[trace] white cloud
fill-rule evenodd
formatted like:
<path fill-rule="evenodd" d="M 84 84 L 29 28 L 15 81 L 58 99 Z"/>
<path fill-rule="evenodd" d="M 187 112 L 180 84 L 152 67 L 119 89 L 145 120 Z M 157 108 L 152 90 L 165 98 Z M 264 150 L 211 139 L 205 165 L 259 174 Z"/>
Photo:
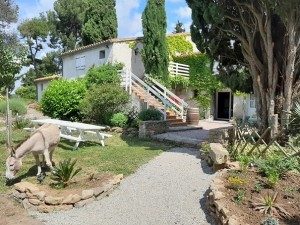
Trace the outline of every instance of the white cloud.
<path fill-rule="evenodd" d="M 34 0 L 34 4 L 33 2 L 29 3 L 27 2 L 26 4 L 24 1 L 18 0 L 16 2 L 19 6 L 20 16 L 20 20 L 22 20 L 39 16 L 39 15 L 41 12 L 45 12 L 49 10 L 53 10 L 53 5 L 55 1 L 56 0 Z"/>
<path fill-rule="evenodd" d="M 140 0 L 117 0 L 116 3 L 116 7 L 118 22 L 118 36 L 121 37 L 125 37 L 136 36 L 137 34 L 141 34 L 142 29 L 141 14 L 138 10 L 140 6 Z"/>
<path fill-rule="evenodd" d="M 179 18 L 184 19 L 191 18 L 191 9 L 187 6 L 183 6 L 185 7 L 181 7 L 173 11 L 177 14 L 178 14 Z"/>

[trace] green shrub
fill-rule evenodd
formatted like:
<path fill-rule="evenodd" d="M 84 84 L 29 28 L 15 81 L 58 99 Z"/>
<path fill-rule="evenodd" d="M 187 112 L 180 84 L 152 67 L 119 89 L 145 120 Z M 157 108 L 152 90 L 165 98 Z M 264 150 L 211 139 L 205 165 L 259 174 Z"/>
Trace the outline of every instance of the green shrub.
<path fill-rule="evenodd" d="M 162 113 L 159 111 L 155 109 L 146 109 L 148 110 L 144 110 L 140 112 L 138 116 L 141 121 L 157 120 L 161 120 L 162 118 Z"/>
<path fill-rule="evenodd" d="M 25 87 L 20 87 L 16 89 L 15 94 L 22 98 L 27 99 L 34 99 L 35 101 L 36 97 L 36 87 L 34 86 L 27 86 Z"/>
<path fill-rule="evenodd" d="M 118 73 L 118 70 L 120 70 L 124 67 L 122 66 L 124 65 L 120 64 L 111 65 L 113 64 L 109 64 L 105 65 L 102 65 L 98 67 L 94 67 L 90 68 L 86 75 L 84 79 L 85 79 L 86 85 L 89 90 L 93 85 L 108 83 L 120 84 L 120 77 Z"/>
<path fill-rule="evenodd" d="M 75 80 L 68 81 L 63 79 L 55 80 L 51 82 L 49 86 L 44 92 L 41 101 L 41 109 L 44 114 L 53 118 L 56 118 L 64 120 L 77 121 L 81 119 L 79 108 L 79 103 L 84 97 L 86 92 L 86 88 L 84 82 Z"/>
<path fill-rule="evenodd" d="M 56 181 L 58 185 L 62 185 L 64 187 L 68 185 L 73 177 L 78 174 L 81 170 L 81 168 L 79 168 L 75 169 L 76 160 L 73 161 L 72 162 L 70 158 L 65 160 L 61 162 L 60 161 L 58 167 L 55 168 L 51 177 L 52 180 Z"/>
<path fill-rule="evenodd" d="M 32 124 L 30 120 L 22 116 L 17 116 L 15 120 L 13 121 L 12 126 L 15 129 L 22 129 L 26 127 L 32 127 L 33 124 Z"/>
<path fill-rule="evenodd" d="M 257 161 L 256 163 L 259 169 L 264 175 L 268 177 L 268 175 L 278 173 L 280 177 L 287 172 L 295 169 L 299 166 L 298 162 L 296 158 L 289 158 L 287 159 L 283 156 L 277 155 L 275 155 L 262 160 Z"/>
<path fill-rule="evenodd" d="M 246 172 L 247 169 L 251 161 L 251 158 L 249 156 L 245 155 L 238 155 L 237 157 L 237 161 L 238 161 L 242 171 L 245 172 Z"/>
<path fill-rule="evenodd" d="M 9 105 L 11 112 L 12 110 L 13 115 L 18 115 L 16 114 L 23 115 L 27 113 L 27 109 L 23 99 L 17 98 L 13 98 L 9 100 Z M 1 103 L 0 101 L 0 112 L 4 114 L 6 113 L 6 101 L 2 101 Z"/>
<path fill-rule="evenodd" d="M 113 115 L 110 121 L 112 126 L 121 127 L 122 127 L 122 128 L 126 126 L 128 119 L 128 117 L 123 113 L 117 113 Z"/>
<path fill-rule="evenodd" d="M 97 85 L 88 91 L 85 97 L 80 104 L 80 111 L 83 115 L 86 120 L 90 121 L 94 121 L 101 124 L 105 124 L 110 125 L 110 120 L 113 114 L 123 111 L 126 107 L 130 100 L 128 93 L 124 89 L 118 85 L 112 84 L 103 84 L 101 85 Z"/>

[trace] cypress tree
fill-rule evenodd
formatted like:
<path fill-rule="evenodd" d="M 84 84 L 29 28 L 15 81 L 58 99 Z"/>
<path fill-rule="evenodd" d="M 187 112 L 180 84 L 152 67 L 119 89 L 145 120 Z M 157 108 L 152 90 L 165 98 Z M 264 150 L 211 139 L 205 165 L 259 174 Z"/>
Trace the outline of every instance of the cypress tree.
<path fill-rule="evenodd" d="M 88 0 L 88 7 L 85 14 L 84 24 L 82 30 L 82 37 L 83 45 L 87 45 L 117 37 L 117 24 L 116 7 L 115 9 L 116 4 L 116 0 Z"/>
<path fill-rule="evenodd" d="M 168 82 L 168 66 L 169 60 L 167 43 L 166 36 L 166 30 L 167 24 L 166 19 L 165 4 L 165 0 L 148 0 L 145 10 L 143 12 L 142 17 L 143 35 L 144 33 L 143 46 L 144 44 L 142 55 L 146 73 L 159 80 L 162 80 L 166 85 Z"/>

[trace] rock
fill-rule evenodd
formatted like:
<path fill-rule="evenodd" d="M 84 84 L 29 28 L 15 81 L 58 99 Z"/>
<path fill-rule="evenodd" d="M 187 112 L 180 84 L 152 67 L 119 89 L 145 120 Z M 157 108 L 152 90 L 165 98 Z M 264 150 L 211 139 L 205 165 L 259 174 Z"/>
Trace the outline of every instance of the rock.
<path fill-rule="evenodd" d="M 42 205 L 38 206 L 37 210 L 42 213 L 49 213 L 54 211 L 54 206 L 45 205 Z"/>
<path fill-rule="evenodd" d="M 91 190 L 83 190 L 82 193 L 82 200 L 88 199 L 92 197 L 93 197 L 94 193 L 93 190 L 89 189 Z"/>
<path fill-rule="evenodd" d="M 93 197 L 88 199 L 82 200 L 74 204 L 75 209 L 76 208 L 80 208 L 84 206 L 93 202 L 95 198 Z"/>
<path fill-rule="evenodd" d="M 219 191 L 214 191 L 216 192 L 213 192 L 214 199 L 217 200 L 225 198 L 225 194 L 224 193 Z"/>
<path fill-rule="evenodd" d="M 33 184 L 29 182 L 28 182 L 24 181 L 26 182 L 22 182 L 15 184 L 15 189 L 19 191 L 20 192 L 25 192 L 29 191 L 30 193 L 34 193 L 39 191 L 39 188 L 37 187 Z"/>
<path fill-rule="evenodd" d="M 229 159 L 229 152 L 219 143 L 210 143 L 210 146 L 211 150 L 209 151 L 209 155 L 211 159 L 214 163 L 215 164 L 222 164 L 227 163 L 227 162 Z"/>
<path fill-rule="evenodd" d="M 35 206 L 31 204 L 27 198 L 25 198 L 22 202 L 22 206 L 27 210 L 33 209 L 34 207 Z"/>
<path fill-rule="evenodd" d="M 103 186 L 104 190 L 104 192 L 108 192 L 109 191 L 113 188 L 113 184 L 109 183 Z"/>
<path fill-rule="evenodd" d="M 12 195 L 14 198 L 22 200 L 26 198 L 26 194 L 18 191 L 17 190 L 13 190 Z"/>
<path fill-rule="evenodd" d="M 222 200 L 216 200 L 215 203 L 214 203 L 217 209 L 217 211 L 220 211 L 223 207 L 224 209 L 226 205 L 226 201 Z"/>
<path fill-rule="evenodd" d="M 97 197 L 101 194 L 104 193 L 105 190 L 104 187 L 96 187 L 98 188 L 93 188 L 94 196 Z"/>
<path fill-rule="evenodd" d="M 114 178 L 113 178 L 110 180 L 109 180 L 108 184 L 116 185 L 116 184 L 120 183 L 120 180 L 123 179 L 123 174 L 119 174 L 119 175 L 114 176 Z"/>
<path fill-rule="evenodd" d="M 46 196 L 46 193 L 43 191 L 39 191 L 41 192 L 34 193 L 33 196 L 38 197 L 36 198 L 42 201 L 44 201 L 44 200 Z"/>
<path fill-rule="evenodd" d="M 228 225 L 242 225 L 237 221 L 239 220 L 234 219 L 236 218 L 230 217 L 228 220 Z"/>
<path fill-rule="evenodd" d="M 29 203 L 33 205 L 37 206 L 41 204 L 41 201 L 37 199 L 30 199 L 32 198 L 28 199 Z"/>
<path fill-rule="evenodd" d="M 226 163 L 226 167 L 233 170 L 240 170 L 240 167 L 239 162 L 235 161 L 236 162 L 228 162 Z"/>
<path fill-rule="evenodd" d="M 77 194 L 72 194 L 68 195 L 63 201 L 62 204 L 74 204 L 81 200 L 81 196 Z"/>
<path fill-rule="evenodd" d="M 63 197 L 56 197 L 48 196 L 46 197 L 45 198 L 45 203 L 51 205 L 58 205 L 62 203 L 63 199 Z"/>

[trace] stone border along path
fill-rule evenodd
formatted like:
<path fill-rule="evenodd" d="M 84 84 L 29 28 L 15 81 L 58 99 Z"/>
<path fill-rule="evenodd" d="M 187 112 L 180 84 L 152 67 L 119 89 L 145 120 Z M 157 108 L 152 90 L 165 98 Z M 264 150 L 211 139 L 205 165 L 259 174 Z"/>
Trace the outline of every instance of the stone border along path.
<path fill-rule="evenodd" d="M 144 165 L 140 167 L 136 173 L 124 179 L 119 186 L 110 196 L 94 202 L 82 208 L 65 211 L 46 214 L 32 212 L 30 213 L 49 225 L 82 225 L 86 224 L 91 225 L 167 225 L 173 224 L 184 225 L 204 225 L 213 224 L 210 217 L 205 208 L 206 197 L 207 191 L 211 182 L 214 177 L 211 170 L 204 161 L 200 161 L 199 157 L 199 152 L 194 149 L 177 147 L 163 153 Z"/>

